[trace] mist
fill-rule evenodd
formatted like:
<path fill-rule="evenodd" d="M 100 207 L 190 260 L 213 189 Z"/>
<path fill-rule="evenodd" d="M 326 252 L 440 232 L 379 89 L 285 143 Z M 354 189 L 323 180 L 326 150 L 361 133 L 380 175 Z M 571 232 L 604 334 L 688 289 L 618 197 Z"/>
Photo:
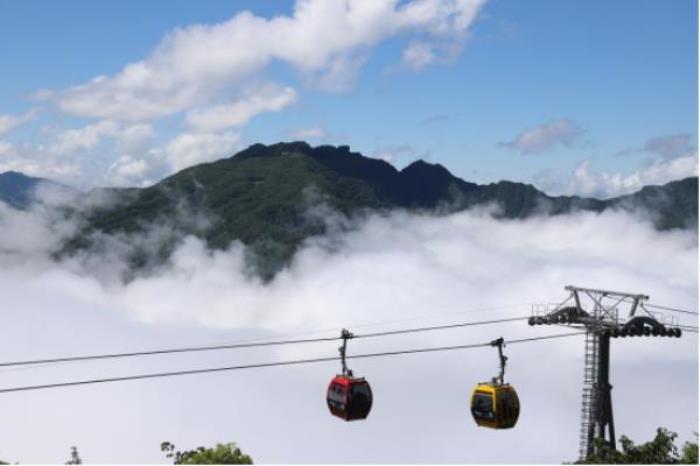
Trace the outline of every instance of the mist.
<path fill-rule="evenodd" d="M 494 219 L 488 208 L 438 216 L 397 211 L 354 219 L 350 228 L 330 228 L 327 235 L 309 238 L 288 265 L 268 283 L 248 273 L 245 245 L 234 243 L 225 251 L 210 251 L 197 237 L 182 237 L 168 263 L 123 281 L 126 251 L 135 238 L 111 238 L 108 248 L 56 260 L 52 252 L 80 227 L 80 219 L 62 217 L 44 203 L 25 213 L 0 205 L 0 292 L 5 299 L 0 323 L 5 331 L 3 361 L 225 343 L 285 336 L 336 336 L 343 327 L 359 334 L 370 331 L 530 315 L 532 304 L 559 302 L 568 296 L 563 287 L 573 285 L 650 294 L 651 302 L 696 311 L 698 290 L 698 231 L 655 231 L 650 220 L 620 212 L 584 213 L 521 220 Z M 513 430 L 498 432 L 476 427 L 467 408 L 471 387 L 496 375 L 498 360 L 493 348 L 350 361 L 350 368 L 370 381 L 376 401 L 366 422 L 345 423 L 329 415 L 324 399 L 327 382 L 340 370 L 339 362 L 1 394 L 0 459 L 28 463 L 63 461 L 72 445 L 77 445 L 85 462 L 166 462 L 159 449 L 160 441 L 170 440 L 180 449 L 235 440 L 258 463 L 559 463 L 577 459 L 580 403 L 583 375 L 583 337 L 507 345 L 506 380 L 516 385 L 522 404 L 521 418 Z M 642 442 L 652 438 L 657 427 L 667 427 L 689 440 L 698 426 L 698 334 L 685 333 L 683 338 L 643 338 L 613 340 L 611 377 L 617 434 Z M 0 387 L 174 370 L 337 355 L 338 342 L 272 348 L 213 352 L 84 363 L 47 365 L 24 370 L 0 369 Z M 568 332 L 564 329 L 516 322 L 392 337 L 350 340 L 348 354 L 434 346 L 484 343 L 502 335 L 506 340 Z M 169 232 L 166 224 L 143 236 L 144 245 Z M 337 213 L 325 212 L 330 225 L 338 225 Z M 681 316 L 682 324 L 698 325 L 694 316 Z"/>

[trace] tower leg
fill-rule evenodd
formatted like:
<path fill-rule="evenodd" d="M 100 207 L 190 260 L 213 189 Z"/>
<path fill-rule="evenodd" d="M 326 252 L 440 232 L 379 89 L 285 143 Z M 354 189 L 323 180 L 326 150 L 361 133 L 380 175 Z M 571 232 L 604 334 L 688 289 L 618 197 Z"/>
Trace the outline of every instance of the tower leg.
<path fill-rule="evenodd" d="M 595 429 L 595 437 L 602 439 L 614 450 L 616 446 L 611 393 L 612 387 L 609 382 L 610 341 L 610 337 L 605 335 L 600 335 L 598 341 L 598 372 L 596 392 L 596 406 L 594 423 Z"/>

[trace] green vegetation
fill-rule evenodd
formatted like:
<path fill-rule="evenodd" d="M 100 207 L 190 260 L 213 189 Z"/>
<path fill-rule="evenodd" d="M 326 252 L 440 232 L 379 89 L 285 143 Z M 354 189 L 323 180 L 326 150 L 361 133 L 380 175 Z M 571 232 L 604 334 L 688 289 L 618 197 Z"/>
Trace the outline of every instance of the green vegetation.
<path fill-rule="evenodd" d="M 173 460 L 173 464 L 253 464 L 251 457 L 245 454 L 237 447 L 235 443 L 219 444 L 212 448 L 198 447 L 197 449 L 189 451 L 175 451 L 175 446 L 169 442 L 163 442 L 160 450 L 166 453 L 166 457 Z"/>
<path fill-rule="evenodd" d="M 595 446 L 598 453 L 588 456 L 586 460 L 577 464 L 698 464 L 698 442 L 686 442 L 680 453 L 674 442 L 678 434 L 659 427 L 654 440 L 638 445 L 625 436 L 620 437 L 621 451 L 613 449 L 605 443 L 596 440 Z"/>
<path fill-rule="evenodd" d="M 71 448 L 70 455 L 70 459 L 64 464 L 69 465 L 77 465 L 82 464 L 82 461 L 80 457 L 76 446 L 72 446 Z"/>
<path fill-rule="evenodd" d="M 174 445 L 169 442 L 163 442 L 160 447 L 162 451 L 166 453 L 166 457 L 173 460 L 173 464 L 253 464 L 252 458 L 248 455 L 243 453 L 233 442 L 224 444 L 217 443 L 213 448 L 198 447 L 197 449 L 189 451 L 176 451 Z M 64 463 L 67 465 L 79 465 L 83 463 L 76 446 L 70 447 L 70 459 Z M 1 460 L 0 464 L 10 464 L 2 461 Z"/>

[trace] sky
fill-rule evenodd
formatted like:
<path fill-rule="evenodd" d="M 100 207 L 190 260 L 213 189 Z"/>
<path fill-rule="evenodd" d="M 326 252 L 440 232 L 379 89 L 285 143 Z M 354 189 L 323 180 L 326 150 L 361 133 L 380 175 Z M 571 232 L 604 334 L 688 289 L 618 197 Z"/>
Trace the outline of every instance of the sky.
<path fill-rule="evenodd" d="M 0 56 L 4 57 L 0 93 L 0 171 L 16 170 L 87 189 L 97 186 L 146 186 L 185 167 L 230 155 L 251 143 L 303 139 L 313 144 L 341 144 L 402 167 L 419 157 L 445 166 L 464 179 L 485 183 L 506 179 L 533 183 L 548 192 L 607 197 L 697 174 L 697 4 L 690 1 L 547 1 L 463 0 L 243 2 L 213 1 L 38 2 L 0 0 Z M 195 236 L 180 237 L 166 263 L 124 279 L 134 253 L 172 239 L 174 226 L 167 218 L 141 232 L 99 236 L 98 247 L 58 258 L 54 253 L 84 227 L 80 215 L 64 216 L 65 211 L 89 212 L 94 203 L 111 203 L 108 195 L 87 200 L 40 183 L 35 205 L 20 211 L 0 202 L 0 352 L 2 361 L 237 343 L 257 339 L 334 337 L 345 327 L 357 333 L 530 316 L 534 306 L 562 301 L 571 285 L 648 294 L 652 304 L 696 312 L 698 308 L 698 230 L 657 231 L 643 212 L 578 212 L 552 217 L 495 219 L 492 205 L 440 216 L 399 210 L 349 218 L 320 205 L 328 233 L 308 238 L 283 270 L 267 283 L 249 273 L 246 246 L 236 241 L 214 252 Z M 168 463 L 158 446 L 168 440 L 181 450 L 234 441 L 258 463 L 394 463 L 559 464 L 577 459 L 585 340 L 578 336 L 506 346 L 506 380 L 517 388 L 523 408 L 516 428 L 502 432 L 476 427 L 467 404 L 474 385 L 496 375 L 498 361 L 494 348 L 352 360 L 349 367 L 371 383 L 375 402 L 367 421 L 345 423 L 329 414 L 324 391 L 341 366 L 335 362 L 0 394 L 0 460 L 24 463 L 64 463 L 73 444 L 87 463 Z M 698 431 L 698 335 L 687 331 L 682 338 L 626 338 L 612 341 L 611 378 L 616 430 L 640 443 L 651 439 L 659 426 L 678 432 L 680 445 Z M 0 388 L 177 370 L 336 356 L 339 341 L 314 344 L 23 367 L 0 367 Z M 489 342 L 501 336 L 507 341 L 569 332 L 565 329 L 517 322 L 349 341 L 349 354 Z M 697 315 L 666 312 L 658 318 L 697 327 Z"/>
<path fill-rule="evenodd" d="M 304 139 L 313 144 L 345 144 L 366 155 L 385 159 L 400 168 L 419 158 L 443 165 L 465 180 L 486 183 L 504 179 L 532 183 L 547 192 L 607 197 L 697 174 L 697 3 L 692 1 L 583 1 L 431 0 L 373 2 L 319 1 L 279 2 L 181 1 L 165 2 L 57 2 L 0 1 L 0 53 L 6 58 L 0 95 L 0 171 L 14 170 L 54 179 L 84 190 L 96 186 L 145 186 L 190 165 L 229 156 L 250 144 Z"/>

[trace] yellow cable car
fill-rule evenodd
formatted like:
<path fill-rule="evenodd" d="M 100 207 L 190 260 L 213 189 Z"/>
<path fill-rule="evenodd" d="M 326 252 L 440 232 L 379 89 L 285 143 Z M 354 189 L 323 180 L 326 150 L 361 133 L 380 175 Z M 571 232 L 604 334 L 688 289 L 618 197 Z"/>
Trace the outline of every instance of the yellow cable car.
<path fill-rule="evenodd" d="M 499 429 L 513 428 L 519 418 L 520 405 L 516 390 L 509 384 L 502 383 L 507 357 L 503 356 L 502 349 L 504 344 L 503 337 L 491 342 L 491 346 L 498 346 L 501 365 L 499 376 L 494 378 L 489 382 L 478 383 L 471 394 L 471 413 L 478 426 Z"/>

